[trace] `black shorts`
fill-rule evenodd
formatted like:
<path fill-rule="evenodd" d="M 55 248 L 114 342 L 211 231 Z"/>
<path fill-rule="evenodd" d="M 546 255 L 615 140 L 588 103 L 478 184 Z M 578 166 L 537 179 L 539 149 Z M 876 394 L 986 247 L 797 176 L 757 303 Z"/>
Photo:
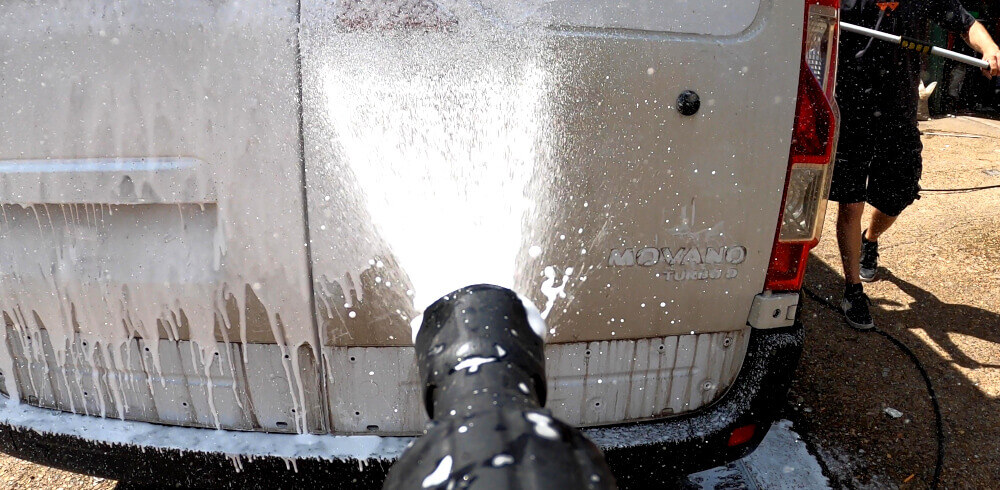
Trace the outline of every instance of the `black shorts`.
<path fill-rule="evenodd" d="M 845 119 L 842 124 L 835 163 L 829 200 L 845 203 L 867 202 L 889 216 L 897 216 L 919 196 L 919 181 L 922 171 L 922 144 L 916 122 L 907 118 L 898 118 L 894 121 L 879 121 L 873 124 L 872 118 L 862 121 L 853 121 Z"/>

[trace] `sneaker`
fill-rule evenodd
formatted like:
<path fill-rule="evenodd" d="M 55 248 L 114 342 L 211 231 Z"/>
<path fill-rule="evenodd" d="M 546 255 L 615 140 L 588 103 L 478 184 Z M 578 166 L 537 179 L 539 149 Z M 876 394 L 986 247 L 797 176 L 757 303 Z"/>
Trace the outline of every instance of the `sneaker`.
<path fill-rule="evenodd" d="M 869 330 L 874 328 L 874 323 L 869 310 L 870 300 L 863 290 L 857 290 L 852 292 L 846 293 L 841 306 L 846 322 L 852 327 L 859 330 Z"/>
<path fill-rule="evenodd" d="M 862 248 L 860 262 L 860 280 L 866 282 L 871 282 L 875 280 L 878 268 L 878 260 L 879 254 L 877 241 L 870 241 L 865 238 L 866 231 L 862 233 Z"/>

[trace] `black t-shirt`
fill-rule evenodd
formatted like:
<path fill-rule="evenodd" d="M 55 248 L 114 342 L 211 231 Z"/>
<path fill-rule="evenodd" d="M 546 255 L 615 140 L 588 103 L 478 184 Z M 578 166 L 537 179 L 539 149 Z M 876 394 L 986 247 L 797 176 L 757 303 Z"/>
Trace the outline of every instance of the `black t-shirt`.
<path fill-rule="evenodd" d="M 837 85 L 837 99 L 845 124 L 870 123 L 903 123 L 915 120 L 918 95 L 920 60 L 918 53 L 887 42 L 872 39 L 866 36 L 842 31 L 840 37 Z M 896 35 L 921 38 L 929 19 L 944 28 L 964 35 L 976 20 L 956 0 L 903 0 L 897 1 L 841 0 L 841 21 Z"/>

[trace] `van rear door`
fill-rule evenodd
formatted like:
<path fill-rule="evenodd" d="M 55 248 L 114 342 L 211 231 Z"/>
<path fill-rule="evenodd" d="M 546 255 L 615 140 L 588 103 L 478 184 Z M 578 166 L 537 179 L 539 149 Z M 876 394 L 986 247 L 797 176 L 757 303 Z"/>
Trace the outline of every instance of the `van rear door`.
<path fill-rule="evenodd" d="M 435 298 L 461 286 L 486 282 L 514 288 L 535 302 L 547 317 L 552 406 L 563 419 L 580 424 L 610 423 L 681 413 L 703 406 L 721 395 L 739 370 L 745 349 L 748 315 L 755 296 L 763 290 L 786 179 L 801 56 L 803 2 L 664 1 L 513 2 L 496 0 L 464 3 L 388 2 L 383 9 L 360 2 L 311 1 L 303 2 L 302 60 L 305 161 L 317 313 L 330 369 L 328 375 L 332 425 L 350 430 L 410 431 L 422 420 L 410 345 L 410 322 Z"/>
<path fill-rule="evenodd" d="M 311 313 L 303 207 L 298 91 L 296 2 L 132 2 L 100 1 L 51 3 L 5 2 L 0 6 L 0 107 L 0 135 L 0 306 L 5 324 L 1 357 L 5 391 L 29 403 L 81 413 L 170 424 L 272 431 L 327 431 L 318 356 L 311 353 L 317 337 Z"/>

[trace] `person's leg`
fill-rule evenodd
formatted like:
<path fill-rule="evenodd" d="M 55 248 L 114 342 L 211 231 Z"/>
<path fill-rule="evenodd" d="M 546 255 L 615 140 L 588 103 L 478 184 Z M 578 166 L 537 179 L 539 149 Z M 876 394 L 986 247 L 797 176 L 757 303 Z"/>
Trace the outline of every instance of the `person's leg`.
<path fill-rule="evenodd" d="M 869 225 L 862 234 L 861 238 L 860 275 L 861 282 L 872 282 L 876 280 L 878 269 L 878 260 L 879 256 L 878 247 L 878 238 L 896 221 L 896 216 L 889 215 L 877 208 L 873 206 L 873 212 L 869 221 Z"/>
<path fill-rule="evenodd" d="M 861 283 L 859 274 L 861 250 L 861 225 L 865 202 L 855 202 L 853 203 L 839 203 L 836 227 L 838 245 L 840 252 L 846 285 Z"/>
<path fill-rule="evenodd" d="M 863 121 L 845 121 L 842 125 L 842 132 L 834 166 L 829 199 L 838 203 L 838 210 L 836 226 L 836 236 L 841 256 L 844 275 L 846 284 L 856 284 L 860 283 L 858 262 L 861 251 L 861 233 L 862 217 L 866 201 L 869 166 L 872 156 L 872 149 L 870 143 L 870 133 Z"/>
<path fill-rule="evenodd" d="M 869 310 L 869 298 L 865 295 L 861 282 L 860 268 L 861 244 L 861 225 L 865 202 L 855 202 L 853 203 L 840 203 L 838 208 L 837 225 L 837 232 L 838 246 L 840 250 L 845 279 L 845 288 L 841 308 L 844 314 L 845 320 L 851 327 L 861 330 L 866 330 L 874 328 L 874 323 Z"/>
<path fill-rule="evenodd" d="M 921 153 L 922 149 L 919 132 L 915 123 L 911 121 L 896 121 L 886 125 L 886 138 L 877 145 L 878 151 L 872 162 L 869 175 L 867 201 L 874 209 L 869 224 L 861 240 L 860 276 L 862 281 L 869 282 L 876 280 L 879 255 L 878 249 L 880 236 L 893 225 L 900 213 L 919 197 L 919 181 L 922 171 Z"/>
<path fill-rule="evenodd" d="M 869 225 L 865 233 L 864 238 L 870 242 L 877 242 L 879 238 L 885 231 L 889 229 L 896 220 L 898 216 L 889 216 L 875 207 L 869 221 Z"/>
<path fill-rule="evenodd" d="M 873 156 L 872 136 L 877 132 L 871 116 L 873 104 L 865 87 L 858 85 L 853 86 L 848 84 L 837 88 L 847 88 L 838 94 L 838 101 L 844 118 L 841 123 L 841 133 L 833 173 L 829 199 L 839 203 L 836 227 L 838 245 L 841 255 L 845 281 L 845 287 L 841 307 L 846 323 L 855 329 L 870 329 L 875 327 L 869 311 L 870 301 L 864 292 L 860 281 L 861 223 L 866 200 L 870 166 Z"/>

